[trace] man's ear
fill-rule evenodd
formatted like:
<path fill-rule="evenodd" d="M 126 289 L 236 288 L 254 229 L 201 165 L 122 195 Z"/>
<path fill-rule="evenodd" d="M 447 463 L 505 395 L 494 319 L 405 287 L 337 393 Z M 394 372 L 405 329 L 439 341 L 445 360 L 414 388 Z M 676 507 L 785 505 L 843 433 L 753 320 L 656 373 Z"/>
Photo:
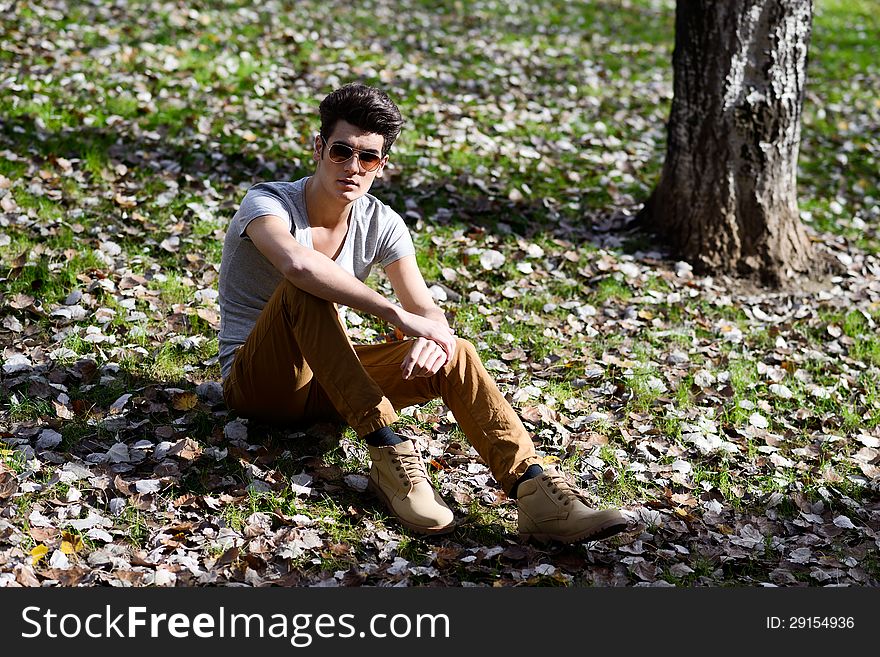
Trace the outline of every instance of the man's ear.
<path fill-rule="evenodd" d="M 316 134 L 314 140 L 314 146 L 313 153 L 312 157 L 314 161 L 319 162 L 321 159 L 321 153 L 323 146 L 323 141 L 320 134 Z"/>
<path fill-rule="evenodd" d="M 378 168 L 375 177 L 378 178 L 383 178 L 383 174 L 385 166 L 389 160 L 387 155 L 382 158 L 382 162 Z"/>

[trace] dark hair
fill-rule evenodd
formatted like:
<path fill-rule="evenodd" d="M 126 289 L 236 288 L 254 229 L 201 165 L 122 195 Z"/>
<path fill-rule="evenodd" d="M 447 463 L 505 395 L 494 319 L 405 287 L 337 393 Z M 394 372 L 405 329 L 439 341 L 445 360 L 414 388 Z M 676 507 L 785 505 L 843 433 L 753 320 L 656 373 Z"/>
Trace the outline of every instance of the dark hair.
<path fill-rule="evenodd" d="M 321 122 L 320 132 L 325 141 L 329 138 L 339 120 L 343 120 L 366 132 L 376 133 L 384 137 L 383 156 L 389 152 L 394 141 L 399 135 L 403 122 L 399 109 L 384 91 L 359 83 L 349 83 L 335 90 L 323 99 L 319 107 Z"/>

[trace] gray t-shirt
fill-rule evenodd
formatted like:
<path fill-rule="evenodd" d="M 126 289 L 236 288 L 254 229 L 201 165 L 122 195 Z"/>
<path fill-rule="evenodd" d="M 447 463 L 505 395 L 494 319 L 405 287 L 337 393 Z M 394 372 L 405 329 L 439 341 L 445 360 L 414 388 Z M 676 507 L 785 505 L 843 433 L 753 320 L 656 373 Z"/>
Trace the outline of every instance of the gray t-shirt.
<path fill-rule="evenodd" d="M 283 276 L 257 249 L 244 232 L 253 219 L 266 215 L 275 215 L 287 221 L 292 235 L 303 246 L 314 248 L 305 205 L 304 193 L 307 177 L 294 182 L 275 182 L 259 183 L 249 189 L 228 228 L 223 247 L 219 281 L 220 330 L 219 339 L 219 355 L 222 377 L 228 377 L 236 348 L 245 342 L 263 308 L 281 281 Z M 367 280 L 373 264 L 378 263 L 384 267 L 401 258 L 415 253 L 411 237 L 403 220 L 399 214 L 370 194 L 366 194 L 355 201 L 351 209 L 346 237 L 334 262 L 361 281 Z"/>

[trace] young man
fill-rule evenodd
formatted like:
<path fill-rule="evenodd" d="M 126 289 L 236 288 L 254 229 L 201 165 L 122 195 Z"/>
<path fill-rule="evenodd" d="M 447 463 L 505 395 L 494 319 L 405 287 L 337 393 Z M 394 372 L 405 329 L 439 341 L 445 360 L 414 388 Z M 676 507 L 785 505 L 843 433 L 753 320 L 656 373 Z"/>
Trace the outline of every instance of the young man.
<path fill-rule="evenodd" d="M 472 343 L 455 336 L 440 308 L 435 305 L 418 267 L 410 234 L 399 214 L 368 193 L 375 178 L 380 175 L 403 122 L 398 108 L 383 91 L 354 83 L 332 92 L 320 104 L 321 128 L 313 143 L 314 174 L 295 182 L 260 183 L 249 190 L 231 222 L 224 242 L 219 285 L 221 315 L 220 348 L 224 395 L 229 408 L 245 416 L 276 423 L 329 419 L 346 421 L 366 443 L 372 460 L 368 484 L 406 528 L 426 535 L 450 532 L 455 526 L 453 513 L 432 486 L 414 442 L 395 433 L 396 409 L 442 397 L 469 440 L 508 495 L 517 500 L 519 531 L 522 537 L 567 542 L 605 538 L 625 529 L 626 520 L 617 510 L 593 510 L 555 469 L 541 466 L 528 432 L 486 371 Z M 337 313 L 336 303 L 372 314 L 399 328 L 410 340 L 375 345 L 352 345 Z M 383 266 L 400 305 L 364 285 L 373 264 Z"/>

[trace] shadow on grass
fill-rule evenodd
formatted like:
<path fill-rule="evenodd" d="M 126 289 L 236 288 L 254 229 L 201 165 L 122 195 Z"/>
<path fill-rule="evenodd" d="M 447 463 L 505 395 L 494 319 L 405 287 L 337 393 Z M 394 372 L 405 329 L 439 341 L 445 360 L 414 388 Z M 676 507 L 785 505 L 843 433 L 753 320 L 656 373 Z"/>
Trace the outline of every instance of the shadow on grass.
<path fill-rule="evenodd" d="M 445 181 L 414 184 L 413 176 L 389 170 L 384 179 L 377 179 L 370 192 L 400 212 L 411 226 L 421 217 L 429 223 L 479 230 L 502 237 L 512 235 L 528 238 L 544 236 L 606 248 L 619 248 L 638 253 L 631 245 L 653 245 L 656 241 L 652 235 L 634 233 L 631 224 L 640 205 L 621 207 L 586 193 L 577 199 L 584 211 L 562 215 L 542 198 L 528 196 L 516 201 L 507 198 L 502 188 L 474 181 L 466 172 Z M 41 128 L 32 117 L 20 116 L 0 122 L 0 145 L 6 145 L 19 155 L 26 154 L 40 162 L 52 162 L 58 158 L 85 160 L 97 153 L 104 159 L 141 171 L 145 175 L 163 175 L 175 178 L 181 189 L 188 189 L 191 195 L 204 194 L 204 181 L 224 186 L 220 191 L 227 193 L 223 206 L 230 219 L 242 196 L 241 187 L 269 180 L 294 180 L 312 173 L 310 168 L 298 166 L 290 160 L 266 158 L 239 151 L 229 144 L 221 144 L 218 150 L 203 144 L 196 145 L 162 137 L 158 139 L 116 131 L 112 127 L 67 129 L 52 131 Z M 417 208 L 414 214 L 406 211 L 414 202 Z"/>

